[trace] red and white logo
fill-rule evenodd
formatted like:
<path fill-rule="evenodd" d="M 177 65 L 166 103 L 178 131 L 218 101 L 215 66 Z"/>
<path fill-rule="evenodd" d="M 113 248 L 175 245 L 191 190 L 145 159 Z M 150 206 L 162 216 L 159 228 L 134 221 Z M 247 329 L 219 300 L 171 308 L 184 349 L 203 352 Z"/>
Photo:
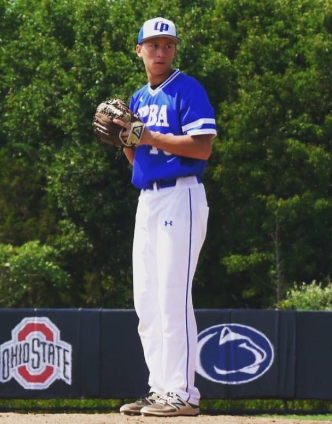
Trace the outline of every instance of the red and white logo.
<path fill-rule="evenodd" d="M 60 339 L 60 330 L 46 317 L 34 317 L 23 319 L 12 331 L 12 339 L 0 345 L 0 382 L 5 383 L 14 378 L 20 385 L 26 389 L 42 390 L 48 388 L 55 380 L 62 380 L 70 386 L 72 381 L 72 346 Z"/>

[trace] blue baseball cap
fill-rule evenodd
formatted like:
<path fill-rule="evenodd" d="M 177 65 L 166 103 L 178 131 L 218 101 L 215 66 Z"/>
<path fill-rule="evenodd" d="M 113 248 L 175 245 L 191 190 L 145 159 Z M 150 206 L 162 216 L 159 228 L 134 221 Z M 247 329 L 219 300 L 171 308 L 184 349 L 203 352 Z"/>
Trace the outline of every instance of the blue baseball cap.
<path fill-rule="evenodd" d="M 145 41 L 151 38 L 160 37 L 166 37 L 172 39 L 177 45 L 181 40 L 177 36 L 175 24 L 171 21 L 164 18 L 158 17 L 153 19 L 147 20 L 143 25 L 139 32 L 138 37 L 138 44 L 142 44 Z"/>

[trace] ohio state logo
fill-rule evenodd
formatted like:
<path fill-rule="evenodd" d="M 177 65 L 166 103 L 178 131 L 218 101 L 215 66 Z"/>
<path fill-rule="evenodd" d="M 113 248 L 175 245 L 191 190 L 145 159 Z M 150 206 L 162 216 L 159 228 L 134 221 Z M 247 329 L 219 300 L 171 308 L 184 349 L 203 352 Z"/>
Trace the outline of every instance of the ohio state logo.
<path fill-rule="evenodd" d="M 12 339 L 0 345 L 0 382 L 5 383 L 13 378 L 25 389 L 35 389 L 40 390 L 48 388 L 55 380 L 62 380 L 69 385 L 71 385 L 72 379 L 72 346 L 60 339 L 60 331 L 47 317 L 33 317 L 23 319 L 12 331 Z"/>

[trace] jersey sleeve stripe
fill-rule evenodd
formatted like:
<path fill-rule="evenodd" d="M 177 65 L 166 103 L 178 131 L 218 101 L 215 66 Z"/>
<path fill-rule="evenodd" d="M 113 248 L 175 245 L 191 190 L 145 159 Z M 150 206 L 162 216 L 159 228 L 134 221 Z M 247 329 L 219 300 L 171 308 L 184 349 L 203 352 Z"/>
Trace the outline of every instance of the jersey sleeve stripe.
<path fill-rule="evenodd" d="M 187 132 L 188 135 L 196 135 L 207 134 L 211 134 L 215 135 L 217 134 L 216 130 L 212 129 L 200 129 L 202 130 L 196 129 L 198 130 L 192 130 Z"/>
<path fill-rule="evenodd" d="M 198 129 L 203 126 L 208 124 L 212 125 L 211 124 L 215 126 L 216 122 L 215 123 L 215 119 L 207 118 L 203 118 L 198 120 L 197 120 L 188 124 L 183 126 L 182 129 L 183 132 L 189 132 L 189 131 L 197 128 Z"/>

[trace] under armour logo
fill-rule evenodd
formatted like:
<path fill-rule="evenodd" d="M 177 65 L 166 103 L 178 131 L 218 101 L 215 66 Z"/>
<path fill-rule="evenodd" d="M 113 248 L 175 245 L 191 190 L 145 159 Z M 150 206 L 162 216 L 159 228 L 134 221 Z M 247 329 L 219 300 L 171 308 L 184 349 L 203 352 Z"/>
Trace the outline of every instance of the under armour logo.
<path fill-rule="evenodd" d="M 165 221 L 165 226 L 169 226 L 168 225 L 172 226 L 173 225 L 173 221 Z"/>
<path fill-rule="evenodd" d="M 169 25 L 161 21 L 159 21 L 155 23 L 154 30 L 157 31 L 161 32 L 168 31 L 169 27 Z"/>

